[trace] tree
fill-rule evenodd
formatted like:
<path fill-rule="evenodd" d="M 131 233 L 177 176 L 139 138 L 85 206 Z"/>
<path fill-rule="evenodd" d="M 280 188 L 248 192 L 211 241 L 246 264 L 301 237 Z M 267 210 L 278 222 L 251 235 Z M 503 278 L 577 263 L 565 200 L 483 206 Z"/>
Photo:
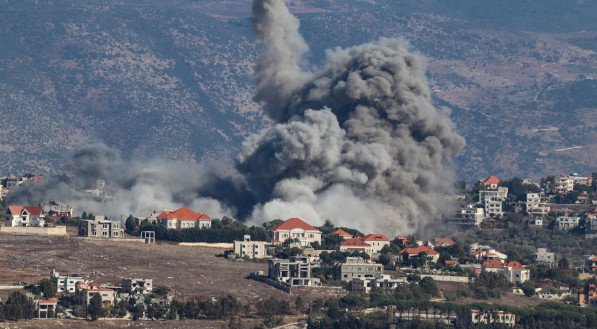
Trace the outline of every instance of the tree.
<path fill-rule="evenodd" d="M 424 277 L 424 278 L 420 280 L 419 285 L 423 291 L 427 294 L 431 296 L 436 296 L 439 294 L 439 290 L 436 285 L 434 280 L 430 277 Z"/>
<path fill-rule="evenodd" d="M 7 320 L 11 320 L 15 321 L 23 319 L 33 319 L 35 312 L 35 304 L 33 300 L 21 292 L 17 291 L 10 294 L 4 306 L 4 315 Z"/>
<path fill-rule="evenodd" d="M 139 229 L 139 219 L 134 217 L 131 215 L 129 215 L 126 220 L 125 223 L 126 230 L 127 234 L 131 235 L 135 235 L 138 233 Z"/>
<path fill-rule="evenodd" d="M 104 316 L 104 309 L 103 307 L 101 295 L 97 293 L 92 296 L 92 297 L 87 308 L 87 312 L 92 321 L 96 320 L 100 317 Z"/>
<path fill-rule="evenodd" d="M 40 291 L 43 295 L 43 296 L 47 298 L 51 298 L 55 297 L 57 290 L 56 284 L 51 280 L 47 278 L 40 280 L 39 285 Z"/>

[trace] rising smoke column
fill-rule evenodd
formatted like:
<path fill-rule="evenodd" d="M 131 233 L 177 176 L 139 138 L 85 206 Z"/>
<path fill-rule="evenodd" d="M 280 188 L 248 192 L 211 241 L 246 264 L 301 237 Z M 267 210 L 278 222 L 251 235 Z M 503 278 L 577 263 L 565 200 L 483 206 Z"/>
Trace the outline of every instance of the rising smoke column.
<path fill-rule="evenodd" d="M 302 59 L 307 47 L 299 32 L 298 20 L 290 13 L 282 0 L 256 0 L 253 4 L 253 24 L 256 36 L 264 45 L 257 67 L 258 90 L 255 96 L 270 117 L 279 123 L 272 128 L 246 140 L 236 165 L 261 202 L 255 206 L 253 217 L 256 221 L 300 215 L 311 221 L 321 221 L 326 218 L 365 230 L 412 231 L 420 227 L 425 220 L 437 214 L 442 195 L 451 188 L 455 176 L 450 168 L 451 160 L 464 146 L 464 139 L 455 132 L 447 110 L 439 111 L 433 107 L 425 75 L 425 61 L 421 55 L 410 51 L 407 42 L 399 39 L 383 39 L 347 49 L 336 48 L 326 52 L 326 62 L 321 69 L 309 71 L 301 69 Z"/>

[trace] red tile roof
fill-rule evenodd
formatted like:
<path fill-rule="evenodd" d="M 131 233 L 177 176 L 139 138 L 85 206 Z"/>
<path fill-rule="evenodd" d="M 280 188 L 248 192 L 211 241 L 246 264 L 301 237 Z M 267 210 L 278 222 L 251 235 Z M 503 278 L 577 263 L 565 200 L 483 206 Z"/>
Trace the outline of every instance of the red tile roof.
<path fill-rule="evenodd" d="M 451 246 L 455 244 L 455 243 L 451 238 L 447 237 L 442 237 L 438 238 L 435 238 L 434 243 L 434 245 L 439 246 Z"/>
<path fill-rule="evenodd" d="M 56 298 L 50 298 L 48 299 L 42 300 L 38 300 L 37 303 L 42 304 L 54 304 L 58 302 L 58 299 Z"/>
<path fill-rule="evenodd" d="M 199 221 L 206 220 L 211 220 L 210 216 L 206 214 L 202 213 L 198 213 L 188 208 L 184 207 L 174 211 L 165 211 L 158 215 L 156 219 L 166 219 L 189 220 L 195 220 Z"/>
<path fill-rule="evenodd" d="M 512 261 L 508 263 L 507 262 L 506 266 L 511 268 L 518 269 L 523 269 L 523 265 L 521 263 L 514 261 Z"/>
<path fill-rule="evenodd" d="M 445 260 L 444 261 L 445 265 L 454 265 L 456 264 L 456 260 L 451 259 L 447 259 Z"/>
<path fill-rule="evenodd" d="M 430 255 L 436 255 L 440 254 L 436 251 L 426 246 L 422 245 L 421 246 L 410 248 L 403 249 L 400 253 L 400 254 L 417 255 L 422 252 L 427 254 Z"/>
<path fill-rule="evenodd" d="M 272 228 L 273 231 L 282 230 L 291 230 L 296 228 L 300 228 L 306 231 L 318 231 L 317 229 L 309 224 L 298 218 L 291 218 L 289 219 L 288 219 L 282 223 L 273 227 Z"/>
<path fill-rule="evenodd" d="M 344 241 L 339 245 L 342 247 L 370 247 L 370 245 L 364 242 L 362 238 L 352 238 Z"/>
<path fill-rule="evenodd" d="M 10 214 L 15 215 L 19 214 L 23 211 L 21 210 L 26 210 L 30 215 L 35 216 L 40 216 L 42 213 L 43 208 L 39 206 L 29 206 L 13 205 L 9 205 L 8 210 Z"/>
<path fill-rule="evenodd" d="M 351 234 L 347 232 L 342 229 L 339 229 L 335 231 L 331 234 L 333 234 L 341 236 L 347 236 L 352 237 L 352 235 Z"/>
<path fill-rule="evenodd" d="M 383 234 L 369 234 L 364 237 L 364 241 L 391 241 Z"/>
<path fill-rule="evenodd" d="M 495 259 L 493 260 L 485 261 L 482 265 L 483 268 L 500 268 L 504 266 L 504 264 L 501 260 L 497 259 Z"/>
<path fill-rule="evenodd" d="M 496 185 L 500 184 L 501 180 L 496 176 L 491 176 L 486 179 L 485 179 L 484 183 L 488 185 L 496 184 Z"/>

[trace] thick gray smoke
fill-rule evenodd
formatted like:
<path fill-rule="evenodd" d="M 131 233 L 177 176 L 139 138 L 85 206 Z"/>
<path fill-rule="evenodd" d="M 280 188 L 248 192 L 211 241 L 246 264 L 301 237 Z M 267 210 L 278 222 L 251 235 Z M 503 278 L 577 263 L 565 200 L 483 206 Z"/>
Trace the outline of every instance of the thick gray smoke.
<path fill-rule="evenodd" d="M 77 148 L 71 156 L 68 165 L 71 176 L 44 176 L 40 183 L 26 184 L 8 194 L 8 204 L 28 204 L 35 205 L 51 201 L 73 205 L 76 214 L 85 211 L 115 217 L 133 215 L 141 217 L 149 216 L 152 211 L 167 208 L 176 208 L 186 205 L 216 217 L 234 214 L 234 209 L 227 208 L 211 197 L 200 197 L 198 193 L 200 187 L 207 186 L 221 175 L 215 169 L 207 166 L 196 166 L 169 161 L 167 162 L 157 160 L 145 161 L 124 161 L 116 151 L 103 144 L 89 144 Z M 84 191 L 96 189 L 98 180 L 104 181 L 106 186 L 101 195 L 94 195 Z"/>
<path fill-rule="evenodd" d="M 253 6 L 253 22 L 256 35 L 264 47 L 257 69 L 258 85 L 257 97 L 269 116 L 279 122 L 276 126 L 246 140 L 238 160 L 238 167 L 262 202 L 255 206 L 252 218 L 257 221 L 301 215 L 314 223 L 329 218 L 339 223 L 369 231 L 413 231 L 438 212 L 443 200 L 442 195 L 450 190 L 454 180 L 450 159 L 464 147 L 464 139 L 455 132 L 447 110 L 438 111 L 431 103 L 430 93 L 425 76 L 425 61 L 421 55 L 411 52 L 407 43 L 398 39 L 385 39 L 351 48 L 327 50 L 326 64 L 318 70 L 302 70 L 302 56 L 307 48 L 298 31 L 298 20 L 291 15 L 282 0 L 255 0 Z"/>
<path fill-rule="evenodd" d="M 441 209 L 445 193 L 450 191 L 454 180 L 450 159 L 464 147 L 464 139 L 455 132 L 447 110 L 436 110 L 432 104 L 425 76 L 425 61 L 419 54 L 411 52 L 407 43 L 398 39 L 385 39 L 351 48 L 327 50 L 325 64 L 319 69 L 304 69 L 303 56 L 309 49 L 299 32 L 299 22 L 289 11 L 282 0 L 256 0 L 253 4 L 253 24 L 257 38 L 264 44 L 257 68 L 257 100 L 277 124 L 271 128 L 247 138 L 236 160 L 237 173 L 222 173 L 212 168 L 157 161 L 139 162 L 123 161 L 117 153 L 103 145 L 86 146 L 74 152 L 70 165 L 74 178 L 55 177 L 46 179 L 39 185 L 31 184 L 10 194 L 11 201 L 34 204 L 51 200 L 74 203 L 77 207 L 98 213 L 144 215 L 151 210 L 186 205 L 214 216 L 230 214 L 239 219 L 258 223 L 277 218 L 301 217 L 313 224 L 321 224 L 325 219 L 366 232 L 409 233 L 418 229 Z M 92 187 L 98 179 L 104 179 L 110 189 L 111 198 L 95 198 L 74 188 L 78 186 Z"/>

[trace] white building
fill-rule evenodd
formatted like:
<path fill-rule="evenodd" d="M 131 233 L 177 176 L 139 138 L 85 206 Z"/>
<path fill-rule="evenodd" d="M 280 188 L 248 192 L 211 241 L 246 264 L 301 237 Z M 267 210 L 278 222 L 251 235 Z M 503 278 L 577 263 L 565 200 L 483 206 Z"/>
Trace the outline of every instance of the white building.
<path fill-rule="evenodd" d="M 5 215 L 6 219 L 6 225 L 13 227 L 43 227 L 45 224 L 45 216 L 42 207 L 36 206 L 8 205 Z"/>
<path fill-rule="evenodd" d="M 153 290 L 153 283 L 152 279 L 123 278 L 122 281 L 122 289 L 126 292 L 133 294 L 140 294 L 138 295 L 150 294 Z"/>
<path fill-rule="evenodd" d="M 273 259 L 268 261 L 268 277 L 279 282 L 292 286 L 320 286 L 321 284 L 320 280 L 311 276 L 312 265 L 310 263 L 307 257 L 299 256 L 295 256 L 288 259 Z"/>
<path fill-rule="evenodd" d="M 482 266 L 482 270 L 486 272 L 491 272 L 500 274 L 506 277 L 507 281 L 511 283 L 522 283 L 528 281 L 530 278 L 530 270 L 526 269 L 523 265 L 518 262 L 513 261 L 506 263 L 501 260 L 495 259 L 484 262 Z"/>
<path fill-rule="evenodd" d="M 562 230 L 566 231 L 574 228 L 578 226 L 580 221 L 580 217 L 561 216 L 556 219 L 556 223 L 557 223 L 559 229 Z"/>
<path fill-rule="evenodd" d="M 465 207 L 460 209 L 460 211 L 457 215 L 457 217 L 460 221 L 464 221 L 472 223 L 475 227 L 479 227 L 484 220 L 486 216 L 485 215 L 485 211 L 484 207 L 479 207 L 474 204 L 470 204 Z"/>
<path fill-rule="evenodd" d="M 549 201 L 549 197 L 546 196 L 541 193 L 527 193 L 526 198 L 525 206 L 526 210 L 529 215 L 542 216 L 546 216 L 550 211 Z"/>
<path fill-rule="evenodd" d="M 84 282 L 86 281 L 83 277 L 75 275 L 70 276 L 68 275 L 60 275 L 58 271 L 52 270 L 50 273 L 50 278 L 56 285 L 58 293 L 74 293 L 76 289 L 76 284 L 79 282 Z"/>
<path fill-rule="evenodd" d="M 509 312 L 499 311 L 495 311 L 485 310 L 487 311 L 479 310 L 471 310 L 471 322 L 474 324 L 491 324 L 496 323 L 503 324 L 511 326 L 515 326 L 516 322 L 516 318 L 515 314 Z"/>
<path fill-rule="evenodd" d="M 209 215 L 202 213 L 195 212 L 188 208 L 184 207 L 178 209 L 174 211 L 164 211 L 156 216 L 157 222 L 162 225 L 169 229 L 177 229 L 200 228 L 210 228 L 212 219 Z"/>
<path fill-rule="evenodd" d="M 267 253 L 267 246 L 271 246 L 271 243 L 264 241 L 251 241 L 250 235 L 245 235 L 242 241 L 234 241 L 233 245 L 234 247 L 234 253 L 239 257 L 247 257 L 250 259 L 261 259 L 265 258 L 270 257 Z"/>
<path fill-rule="evenodd" d="M 552 252 L 547 252 L 549 251 L 545 248 L 538 248 L 538 250 L 536 254 L 536 261 L 539 263 L 544 264 L 551 265 L 555 263 L 555 254 Z"/>
<path fill-rule="evenodd" d="M 350 282 L 350 291 L 359 293 L 366 294 L 370 293 L 372 289 L 376 288 L 385 291 L 390 291 L 394 290 L 401 284 L 407 283 L 406 277 L 394 279 L 389 275 L 382 274 L 376 274 L 372 277 L 353 278 Z"/>
<path fill-rule="evenodd" d="M 379 253 L 386 246 L 390 247 L 390 239 L 388 238 L 383 234 L 367 234 L 363 239 L 363 241 L 369 245 L 372 253 Z"/>
<path fill-rule="evenodd" d="M 555 179 L 555 182 L 552 190 L 554 193 L 561 194 L 565 194 L 573 190 L 574 186 L 574 181 L 573 177 L 567 176 L 560 176 Z"/>
<path fill-rule="evenodd" d="M 283 243 L 287 240 L 297 240 L 301 246 L 309 246 L 315 242 L 321 244 L 321 232 L 317 229 L 299 218 L 290 218 L 278 225 L 272 227 L 272 242 L 277 243 Z"/>
<path fill-rule="evenodd" d="M 499 187 L 495 190 L 483 190 L 479 191 L 479 203 L 484 206 L 485 215 L 488 216 L 494 215 L 496 216 L 498 215 L 503 216 L 502 203 L 506 200 L 508 192 L 508 187 Z"/>

